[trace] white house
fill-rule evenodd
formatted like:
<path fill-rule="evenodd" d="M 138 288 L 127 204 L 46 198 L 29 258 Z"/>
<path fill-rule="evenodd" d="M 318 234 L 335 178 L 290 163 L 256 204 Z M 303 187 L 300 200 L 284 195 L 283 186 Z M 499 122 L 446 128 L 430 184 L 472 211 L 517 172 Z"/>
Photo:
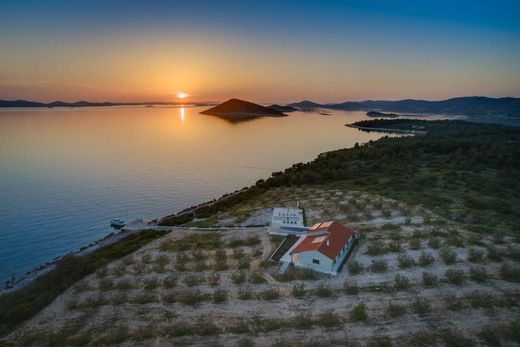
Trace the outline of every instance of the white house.
<path fill-rule="evenodd" d="M 355 232 L 351 229 L 346 228 L 343 224 L 335 221 L 328 221 L 330 222 L 319 223 L 313 226 L 306 234 L 302 235 L 292 248 L 282 257 L 281 261 L 288 260 L 296 267 L 310 269 L 322 273 L 336 276 L 339 268 L 343 262 L 352 246 L 354 244 Z"/>
<path fill-rule="evenodd" d="M 303 227 L 303 211 L 298 208 L 274 208 L 273 211 L 271 226 L 272 228 L 293 227 Z"/>

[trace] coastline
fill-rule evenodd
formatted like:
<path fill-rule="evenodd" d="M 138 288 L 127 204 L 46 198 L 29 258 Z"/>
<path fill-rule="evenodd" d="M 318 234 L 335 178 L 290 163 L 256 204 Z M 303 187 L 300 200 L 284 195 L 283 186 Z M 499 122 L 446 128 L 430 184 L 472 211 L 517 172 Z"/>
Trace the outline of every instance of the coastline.
<path fill-rule="evenodd" d="M 351 124 L 346 124 L 347 127 L 354 128 L 363 131 L 370 131 L 392 133 L 401 133 L 408 134 L 423 135 L 427 133 L 426 131 L 416 130 L 405 130 L 401 129 L 383 128 L 367 127 L 359 126 Z"/>
<path fill-rule="evenodd" d="M 86 255 L 102 247 L 116 242 L 129 235 L 145 230 L 160 230 L 169 232 L 181 226 L 164 226 L 158 225 L 162 220 L 171 216 L 180 216 L 196 212 L 199 208 L 207 207 L 227 199 L 240 193 L 248 190 L 250 188 L 246 187 L 230 193 L 225 194 L 218 198 L 208 201 L 186 208 L 175 214 L 165 216 L 146 222 L 140 219 L 130 222 L 118 231 L 114 231 L 102 238 L 91 242 L 84 246 L 77 249 L 56 257 L 51 260 L 44 263 L 31 270 L 17 276 L 13 275 L 10 279 L 1 284 L 0 291 L 0 296 L 14 292 L 25 287 L 40 277 L 53 270 L 57 262 L 64 257 L 70 255 L 81 256 Z M 188 229 L 197 230 L 210 230 L 231 229 L 229 228 L 203 228 L 191 227 Z M 247 227 L 238 227 L 235 229 L 247 229 Z"/>

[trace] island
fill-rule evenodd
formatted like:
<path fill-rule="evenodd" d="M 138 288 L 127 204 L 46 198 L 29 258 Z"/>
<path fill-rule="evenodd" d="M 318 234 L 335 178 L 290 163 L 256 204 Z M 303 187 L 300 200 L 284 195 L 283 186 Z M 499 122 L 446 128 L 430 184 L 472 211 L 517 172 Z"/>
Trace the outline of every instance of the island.
<path fill-rule="evenodd" d="M 370 111 L 365 114 L 369 117 L 378 117 L 391 118 L 395 118 L 399 117 L 399 115 L 394 113 L 386 113 L 374 111 Z"/>
<path fill-rule="evenodd" d="M 200 112 L 201 114 L 217 116 L 232 122 L 247 120 L 262 117 L 283 117 L 287 115 L 277 110 L 250 102 L 233 98 L 223 103 L 204 111 Z"/>
<path fill-rule="evenodd" d="M 286 106 L 275 104 L 271 105 L 270 104 L 269 108 L 283 113 L 288 112 L 293 112 L 298 110 L 297 108 L 287 105 Z"/>

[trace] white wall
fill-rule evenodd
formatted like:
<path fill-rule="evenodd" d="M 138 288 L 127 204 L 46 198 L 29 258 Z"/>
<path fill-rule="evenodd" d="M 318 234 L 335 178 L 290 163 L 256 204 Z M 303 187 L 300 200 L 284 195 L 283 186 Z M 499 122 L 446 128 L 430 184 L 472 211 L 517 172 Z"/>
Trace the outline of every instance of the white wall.
<path fill-rule="evenodd" d="M 308 252 L 303 252 L 295 254 L 292 254 L 292 258 L 293 264 L 297 267 L 307 268 L 324 273 L 330 274 L 332 271 L 332 260 L 327 257 L 321 253 L 317 251 L 306 251 Z M 318 259 L 320 262 L 320 264 L 314 264 L 312 259 Z"/>

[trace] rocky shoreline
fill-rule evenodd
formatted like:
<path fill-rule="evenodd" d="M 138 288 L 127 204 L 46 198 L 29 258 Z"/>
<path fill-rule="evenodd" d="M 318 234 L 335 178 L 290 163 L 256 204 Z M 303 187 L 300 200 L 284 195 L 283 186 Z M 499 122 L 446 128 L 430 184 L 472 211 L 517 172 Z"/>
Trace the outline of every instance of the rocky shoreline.
<path fill-rule="evenodd" d="M 3 283 L 0 289 L 0 295 L 2 295 L 15 291 L 24 287 L 55 268 L 56 263 L 61 259 L 67 256 L 72 255 L 80 256 L 88 254 L 101 247 L 118 241 L 120 239 L 138 231 L 142 231 L 142 228 L 129 229 L 125 227 L 119 231 L 110 233 L 103 238 L 89 243 L 89 244 L 78 249 L 56 257 L 50 261 L 48 261 L 33 269 L 21 275 L 16 276 L 14 275 L 8 280 Z M 144 222 L 139 220 L 132 223 L 140 223 L 144 224 Z M 144 225 L 150 225 L 152 228 L 154 224 L 147 223 Z"/>

